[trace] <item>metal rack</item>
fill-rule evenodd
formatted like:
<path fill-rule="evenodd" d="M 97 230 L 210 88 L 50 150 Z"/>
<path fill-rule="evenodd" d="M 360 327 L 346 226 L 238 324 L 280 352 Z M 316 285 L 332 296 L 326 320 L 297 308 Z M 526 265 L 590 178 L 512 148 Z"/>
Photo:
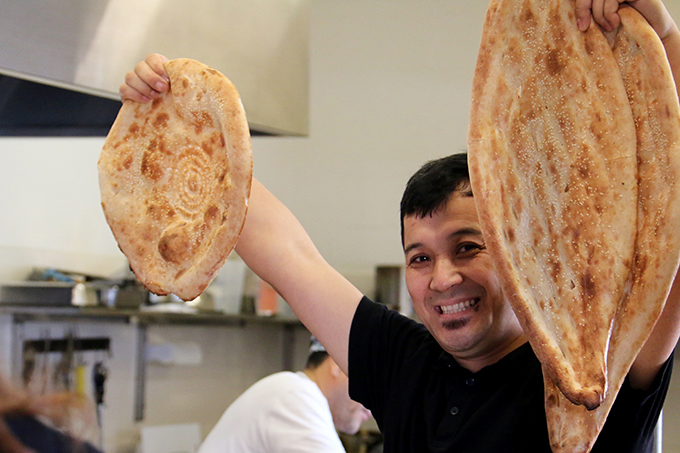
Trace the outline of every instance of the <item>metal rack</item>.
<path fill-rule="evenodd" d="M 144 415 L 146 372 L 145 351 L 147 343 L 147 328 L 152 325 L 199 325 L 244 327 L 250 324 L 272 324 L 283 326 L 284 337 L 283 342 L 283 369 L 293 369 L 294 328 L 305 328 L 297 318 L 277 316 L 260 316 L 252 314 L 227 314 L 215 311 L 198 311 L 194 313 L 184 313 L 120 309 L 90 306 L 16 306 L 6 305 L 0 307 L 0 315 L 8 315 L 12 317 L 12 323 L 15 335 L 19 325 L 28 322 L 86 322 L 91 321 L 133 324 L 136 330 L 135 373 L 134 421 L 144 421 Z M 15 344 L 12 353 L 13 369 L 20 370 L 26 345 L 51 351 L 59 351 L 66 347 L 70 340 L 74 346 L 74 341 L 64 338 L 46 342 L 42 340 L 31 340 Z M 82 351 L 96 349 L 109 350 L 111 341 L 107 338 L 82 338 L 77 340 Z"/>

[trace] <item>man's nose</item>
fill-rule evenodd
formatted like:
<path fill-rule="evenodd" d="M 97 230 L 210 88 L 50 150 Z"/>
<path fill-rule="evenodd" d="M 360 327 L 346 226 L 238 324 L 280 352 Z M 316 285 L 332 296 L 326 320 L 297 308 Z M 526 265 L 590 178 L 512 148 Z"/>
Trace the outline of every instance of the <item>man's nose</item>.
<path fill-rule="evenodd" d="M 448 290 L 449 288 L 462 282 L 463 278 L 459 268 L 448 259 L 438 259 L 435 264 L 430 283 L 430 290 L 442 292 Z"/>

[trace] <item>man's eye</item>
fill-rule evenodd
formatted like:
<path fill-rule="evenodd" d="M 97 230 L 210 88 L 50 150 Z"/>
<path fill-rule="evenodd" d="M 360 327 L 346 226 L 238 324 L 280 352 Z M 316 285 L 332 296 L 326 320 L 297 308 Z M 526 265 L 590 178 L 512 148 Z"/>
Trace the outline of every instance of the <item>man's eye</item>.
<path fill-rule="evenodd" d="M 484 249 L 484 246 L 481 245 L 476 243 L 463 243 L 458 246 L 457 252 L 465 254 L 468 253 L 476 252 Z"/>
<path fill-rule="evenodd" d="M 413 265 L 414 264 L 420 264 L 429 261 L 429 259 L 427 256 L 421 255 L 416 255 L 409 260 L 409 264 Z"/>

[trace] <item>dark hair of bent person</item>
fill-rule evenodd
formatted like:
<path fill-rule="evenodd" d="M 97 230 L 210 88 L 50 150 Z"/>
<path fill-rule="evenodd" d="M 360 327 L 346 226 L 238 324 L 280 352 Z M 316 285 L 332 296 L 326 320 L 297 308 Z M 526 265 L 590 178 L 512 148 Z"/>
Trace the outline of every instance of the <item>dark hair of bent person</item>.
<path fill-rule="evenodd" d="M 325 351 L 316 351 L 309 354 L 306 364 L 305 369 L 312 370 L 318 368 L 330 355 Z"/>
<path fill-rule="evenodd" d="M 61 392 L 42 395 L 32 395 L 24 389 L 14 385 L 5 376 L 0 376 L 0 453 L 39 453 L 45 451 L 63 453 L 98 452 L 92 445 L 80 439 L 79 432 L 92 431 L 96 424 L 93 408 L 86 398 L 73 392 Z M 47 421 L 49 425 L 43 423 L 38 419 Z"/>
<path fill-rule="evenodd" d="M 401 232 L 402 246 L 404 239 L 404 217 L 414 215 L 420 218 L 430 215 L 445 207 L 450 195 L 455 191 L 459 191 L 468 196 L 472 196 L 467 159 L 467 153 L 459 153 L 427 162 L 409 179 L 403 194 L 400 205 L 401 223 Z"/>

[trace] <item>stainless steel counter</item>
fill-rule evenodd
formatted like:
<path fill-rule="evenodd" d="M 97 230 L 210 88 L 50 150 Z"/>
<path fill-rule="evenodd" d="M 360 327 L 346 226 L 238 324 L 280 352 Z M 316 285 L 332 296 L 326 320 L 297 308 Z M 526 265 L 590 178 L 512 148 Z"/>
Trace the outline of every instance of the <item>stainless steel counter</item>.
<path fill-rule="evenodd" d="M 292 326 L 303 326 L 297 318 L 278 316 L 260 316 L 252 314 L 227 314 L 217 311 L 198 310 L 194 313 L 188 313 L 169 311 L 150 311 L 134 309 L 113 309 L 95 306 L 62 306 L 56 307 L 50 306 L 0 305 L 0 314 L 13 315 L 15 322 L 36 321 L 65 321 L 90 320 L 134 323 L 147 325 L 156 324 L 184 324 L 191 325 L 195 324 L 210 325 L 244 325 L 254 323 L 270 323 Z"/>

